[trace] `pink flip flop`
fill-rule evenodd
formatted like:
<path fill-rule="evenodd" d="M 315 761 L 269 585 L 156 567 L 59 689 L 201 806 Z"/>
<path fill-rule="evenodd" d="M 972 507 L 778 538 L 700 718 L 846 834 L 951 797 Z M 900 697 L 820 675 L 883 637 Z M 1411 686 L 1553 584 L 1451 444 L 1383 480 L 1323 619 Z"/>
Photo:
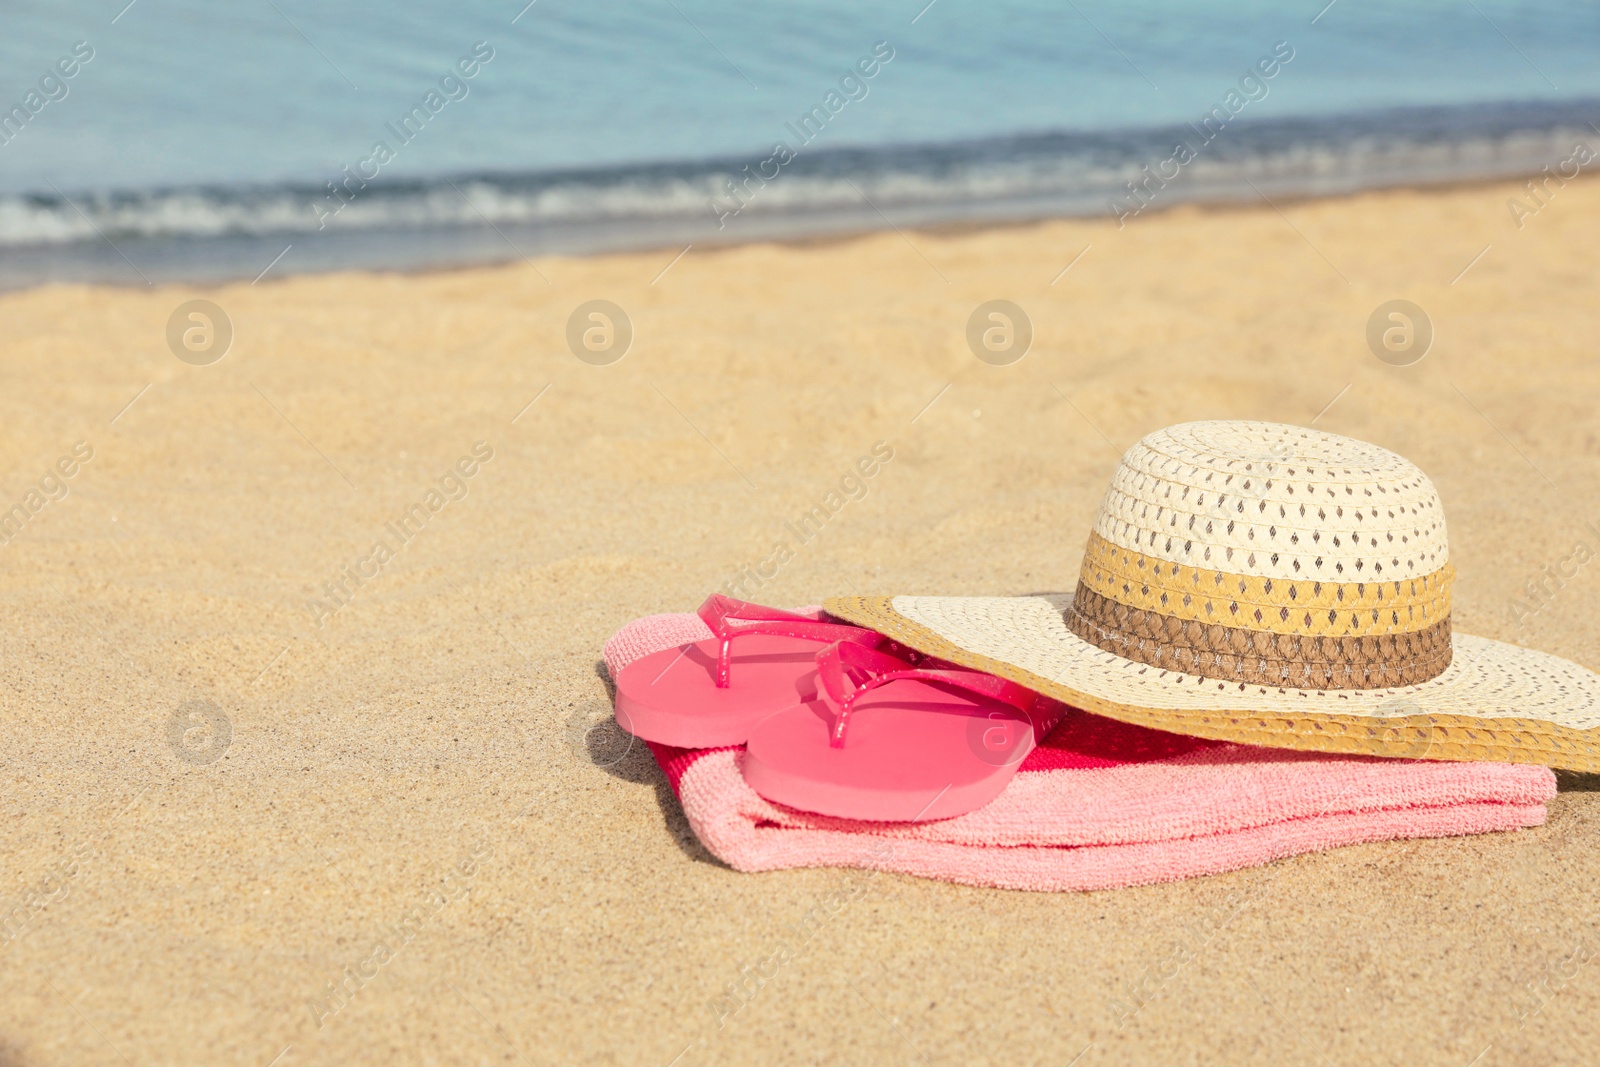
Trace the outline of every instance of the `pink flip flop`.
<path fill-rule="evenodd" d="M 1007 680 L 929 660 L 943 669 L 916 668 L 862 645 L 837 643 L 817 653 L 818 697 L 765 718 L 751 731 L 742 771 L 751 788 L 769 800 L 812 813 L 864 820 L 905 822 L 947 818 L 977 809 L 995 798 L 1008 784 L 1022 760 L 1062 717 L 1066 707 Z"/>
<path fill-rule="evenodd" d="M 817 645 L 836 642 L 876 644 L 884 639 L 872 631 L 841 623 L 831 623 L 714 594 L 697 611 L 715 636 L 710 639 L 669 649 L 632 661 L 616 678 L 615 714 L 619 727 L 647 741 L 687 748 L 707 748 L 742 744 L 762 717 L 815 698 Z"/>

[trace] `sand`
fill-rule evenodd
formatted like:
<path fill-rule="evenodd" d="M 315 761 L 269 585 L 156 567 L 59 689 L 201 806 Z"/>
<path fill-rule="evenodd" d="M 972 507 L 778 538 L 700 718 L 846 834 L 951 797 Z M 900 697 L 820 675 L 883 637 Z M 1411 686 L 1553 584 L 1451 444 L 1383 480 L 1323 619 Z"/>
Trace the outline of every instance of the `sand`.
<path fill-rule="evenodd" d="M 1515 834 L 1349 848 L 1185 883 L 1072 896 L 983 891 L 885 874 L 729 1017 L 710 1006 L 844 877 L 827 870 L 741 875 L 698 847 L 649 756 L 613 733 L 598 648 L 615 627 L 640 614 L 686 609 L 772 555 L 775 542 L 881 440 L 894 456 L 772 579 L 745 580 L 751 598 L 796 605 L 843 593 L 1020 593 L 1071 588 L 1091 516 L 1121 450 L 1149 430 L 1189 418 L 1242 417 L 1309 423 L 1391 446 L 1433 473 L 1451 520 L 1461 629 L 1542 647 L 1600 669 L 1600 566 L 1587 567 L 1527 617 L 1512 601 L 1600 521 L 1599 181 L 1580 180 L 1516 228 L 1501 184 L 1236 209 L 1152 212 L 1126 227 L 1075 220 L 968 232 L 885 234 L 825 243 L 566 259 L 418 275 L 269 276 L 220 289 L 55 287 L 0 296 L 0 509 L 38 490 L 40 507 L 0 552 L 0 839 L 8 920 L 0 939 L 0 1064 L 680 1063 L 1388 1063 L 1453 1065 L 1592 1063 L 1600 1030 L 1600 807 L 1594 779 L 1566 775 L 1545 827 Z M 1007 367 L 979 363 L 964 338 L 972 308 L 1000 297 L 1025 308 L 1036 333 L 1027 357 Z M 1426 308 L 1438 337 L 1415 366 L 1380 363 L 1364 341 L 1368 314 L 1394 297 Z M 236 333 L 227 357 L 205 367 L 179 361 L 164 338 L 174 308 L 198 296 L 224 307 Z M 591 298 L 625 307 L 635 336 L 619 363 L 589 366 L 567 350 L 567 316 Z M 415 503 L 425 520 L 402 539 L 391 526 Z"/>

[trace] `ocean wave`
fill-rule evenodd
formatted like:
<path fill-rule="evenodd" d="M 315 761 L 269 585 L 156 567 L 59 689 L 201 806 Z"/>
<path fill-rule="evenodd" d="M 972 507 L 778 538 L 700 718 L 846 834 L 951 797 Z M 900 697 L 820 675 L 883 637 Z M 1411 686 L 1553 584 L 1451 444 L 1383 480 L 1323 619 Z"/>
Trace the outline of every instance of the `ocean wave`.
<path fill-rule="evenodd" d="M 1184 125 L 1106 133 L 1050 133 L 945 144 L 816 150 L 792 144 L 793 159 L 770 180 L 751 176 L 766 156 L 522 174 L 477 174 L 424 179 L 377 179 L 353 190 L 339 213 L 322 223 L 313 205 L 329 203 L 330 188 L 301 182 L 250 188 L 192 188 L 0 195 L 0 247 L 44 247 L 127 237 L 200 239 L 386 230 L 606 225 L 621 223 L 701 223 L 720 236 L 735 240 L 749 217 L 805 219 L 869 206 L 875 211 L 908 211 L 911 217 L 991 217 L 1007 204 L 1020 213 L 1117 214 L 1113 205 L 1182 141 L 1203 146 L 1164 195 L 1170 202 L 1241 195 L 1264 181 L 1275 189 L 1313 193 L 1409 182 L 1481 179 L 1528 173 L 1558 162 L 1576 143 L 1596 140 L 1600 101 L 1393 110 L 1323 119 L 1245 120 L 1200 141 L 1197 127 Z"/>

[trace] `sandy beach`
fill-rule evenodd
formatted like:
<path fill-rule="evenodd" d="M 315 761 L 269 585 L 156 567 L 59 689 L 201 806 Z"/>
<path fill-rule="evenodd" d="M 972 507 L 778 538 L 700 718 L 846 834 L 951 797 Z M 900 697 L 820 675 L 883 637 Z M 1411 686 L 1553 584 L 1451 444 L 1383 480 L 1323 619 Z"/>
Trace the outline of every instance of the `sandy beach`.
<path fill-rule="evenodd" d="M 1486 837 L 1358 846 L 1191 882 L 1085 894 L 1024 894 L 880 875 L 733 1016 L 712 1005 L 848 875 L 836 870 L 734 873 L 699 847 L 648 752 L 615 733 L 599 648 L 617 626 L 646 613 L 691 610 L 716 588 L 783 606 L 850 594 L 1013 594 L 1071 589 L 1093 514 L 1120 453 L 1149 430 L 1192 419 L 1247 418 L 1310 424 L 1391 447 L 1431 473 L 1448 509 L 1461 630 L 1539 647 L 1600 670 L 1600 564 L 1533 604 L 1524 587 L 1600 536 L 1599 182 L 1585 176 L 1518 218 L 1515 183 L 1147 214 L 1127 225 L 1084 221 L 563 259 L 415 275 L 276 276 L 219 288 L 54 286 L 0 296 L 0 509 L 22 508 L 0 547 L 0 856 L 0 1064 L 414 1064 L 1189 1063 L 1590 1064 L 1600 1032 L 1600 804 L 1595 777 L 1565 775 L 1544 828 Z M 966 343 L 968 314 L 992 299 L 1013 300 L 1032 319 L 1032 349 L 1007 367 L 980 363 Z M 1424 308 L 1436 335 L 1425 359 L 1393 367 L 1367 348 L 1368 315 L 1397 297 Z M 168 349 L 168 318 L 197 297 L 224 309 L 234 334 L 225 358 L 191 366 Z M 621 306 L 634 334 L 620 361 L 592 366 L 568 350 L 568 317 L 591 299 Z M 876 449 L 880 461 L 817 533 L 790 529 Z"/>

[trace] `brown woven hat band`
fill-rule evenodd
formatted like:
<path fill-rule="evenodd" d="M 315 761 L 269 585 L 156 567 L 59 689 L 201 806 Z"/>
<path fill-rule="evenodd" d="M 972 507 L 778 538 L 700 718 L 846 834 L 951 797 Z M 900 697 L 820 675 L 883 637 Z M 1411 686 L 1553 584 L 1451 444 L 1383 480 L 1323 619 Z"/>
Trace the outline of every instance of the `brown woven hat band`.
<path fill-rule="evenodd" d="M 1414 578 L 1343 581 L 1309 578 L 1270 578 L 1185 565 L 1117 545 L 1096 534 L 1091 534 L 1081 568 L 1080 583 L 1110 600 L 1165 616 L 1282 634 L 1335 636 L 1420 631 L 1449 617 L 1453 568 L 1448 563 L 1433 572 Z"/>
<path fill-rule="evenodd" d="M 1417 684 L 1440 675 L 1451 662 L 1451 630 L 1448 616 L 1420 630 L 1356 635 L 1288 634 L 1184 619 L 1120 603 L 1100 595 L 1080 582 L 1073 602 L 1062 615 L 1067 626 L 1078 637 L 1106 651 L 1159 668 L 1215 679 L 1299 689 L 1378 689 Z"/>

